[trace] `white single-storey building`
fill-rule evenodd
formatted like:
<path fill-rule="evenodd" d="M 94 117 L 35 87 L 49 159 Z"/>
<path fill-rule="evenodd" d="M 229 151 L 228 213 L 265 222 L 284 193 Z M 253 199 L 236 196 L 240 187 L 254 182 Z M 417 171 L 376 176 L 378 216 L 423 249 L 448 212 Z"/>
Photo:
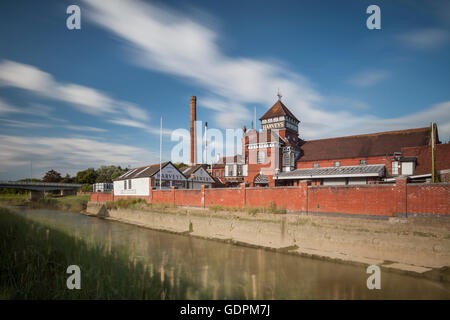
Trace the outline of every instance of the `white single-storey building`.
<path fill-rule="evenodd" d="M 148 196 L 150 195 L 150 188 L 159 188 L 160 180 L 160 163 L 147 166 L 141 167 L 128 170 L 128 171 L 114 180 L 114 195 L 118 196 L 125 195 Z M 187 184 L 187 178 L 169 161 L 161 164 L 161 189 L 169 189 L 173 187 L 178 188 L 186 188 Z"/>
<path fill-rule="evenodd" d="M 199 164 L 181 169 L 188 182 L 186 187 L 189 189 L 200 189 L 203 184 L 207 188 L 211 188 L 215 181 L 206 169 L 206 165 Z"/>

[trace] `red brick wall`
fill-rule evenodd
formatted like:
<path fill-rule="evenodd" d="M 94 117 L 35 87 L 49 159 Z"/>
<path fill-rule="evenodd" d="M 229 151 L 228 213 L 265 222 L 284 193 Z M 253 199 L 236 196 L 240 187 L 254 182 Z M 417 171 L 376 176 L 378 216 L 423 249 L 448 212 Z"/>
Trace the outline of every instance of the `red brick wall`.
<path fill-rule="evenodd" d="M 387 171 L 387 175 L 390 176 L 391 174 L 391 166 L 392 156 L 377 156 L 373 157 L 350 158 L 342 159 L 325 160 L 315 161 L 298 161 L 296 167 L 298 169 L 313 168 L 314 163 L 319 163 L 319 168 L 328 167 L 334 167 L 334 162 L 339 161 L 341 166 L 353 166 L 360 165 L 360 160 L 366 160 L 367 165 L 381 164 L 385 165 Z"/>
<path fill-rule="evenodd" d="M 416 156 L 417 160 L 415 174 L 424 174 L 431 173 L 431 150 L 429 146 L 423 146 L 419 147 L 414 147 L 402 148 L 402 156 Z M 450 169 L 450 144 L 449 143 L 445 144 L 436 144 L 436 170 L 443 170 Z"/>
<path fill-rule="evenodd" d="M 277 208 L 284 208 L 290 211 L 306 211 L 307 199 L 307 185 L 299 187 L 271 188 L 246 188 L 246 206 L 251 207 L 265 207 L 272 202 L 276 205 Z"/>
<path fill-rule="evenodd" d="M 239 188 L 223 188 L 221 189 L 205 189 L 205 205 L 206 207 L 214 205 L 218 205 L 230 207 L 238 207 L 240 208 L 244 206 L 245 194 L 245 189 Z"/>
<path fill-rule="evenodd" d="M 174 194 L 172 190 L 152 190 L 151 194 L 152 202 L 157 203 L 162 203 L 173 204 L 174 202 Z"/>
<path fill-rule="evenodd" d="M 396 189 L 394 185 L 366 185 L 362 186 L 321 186 L 308 188 L 308 212 L 337 213 L 361 214 L 372 215 L 379 215 L 392 216 L 398 212 L 398 206 L 395 194 Z"/>
<path fill-rule="evenodd" d="M 149 203 L 151 202 L 151 200 L 150 196 L 137 196 L 129 195 L 123 196 L 123 195 L 121 196 L 114 196 L 113 199 L 114 197 L 113 201 L 123 200 L 130 199 L 142 199 Z"/>
<path fill-rule="evenodd" d="M 201 202 L 202 194 L 201 190 L 175 190 L 175 203 L 176 205 L 185 206 L 191 206 L 198 207 L 202 206 L 202 200 Z M 153 191 L 153 193 L 157 192 L 159 191 Z"/>
<path fill-rule="evenodd" d="M 98 202 L 105 202 L 112 201 L 114 200 L 114 196 L 112 192 L 104 193 L 98 192 L 96 193 L 91 193 L 90 198 L 91 201 Z"/>
<path fill-rule="evenodd" d="M 450 192 L 449 184 L 408 184 L 407 201 L 407 207 L 408 213 L 433 214 L 449 214 L 450 210 L 449 206 Z"/>
<path fill-rule="evenodd" d="M 449 214 L 450 183 L 434 184 L 407 184 L 405 178 L 399 177 L 395 184 L 389 185 L 331 186 L 307 186 L 305 181 L 297 187 L 258 188 L 246 188 L 242 186 L 238 188 L 205 189 L 199 190 L 152 190 L 151 197 L 115 196 L 114 200 L 125 198 L 141 198 L 158 203 L 172 203 L 177 205 L 196 206 L 206 206 L 219 205 L 227 207 L 266 207 L 272 202 L 279 208 L 284 208 L 289 211 L 356 214 L 390 216 L 398 214 Z M 113 193 L 92 193 L 91 201 L 105 202 L 113 200 Z"/>

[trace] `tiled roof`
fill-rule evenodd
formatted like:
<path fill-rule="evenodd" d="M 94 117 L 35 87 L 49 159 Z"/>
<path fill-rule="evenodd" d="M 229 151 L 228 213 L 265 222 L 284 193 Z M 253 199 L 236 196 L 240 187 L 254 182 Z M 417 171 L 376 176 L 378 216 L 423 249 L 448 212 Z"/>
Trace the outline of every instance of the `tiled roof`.
<path fill-rule="evenodd" d="M 147 177 L 151 177 L 152 176 L 158 172 L 160 168 L 160 164 L 158 163 L 159 164 L 154 164 L 152 165 L 135 168 L 129 170 L 125 173 L 114 180 L 115 181 L 125 180 L 130 179 Z M 168 164 L 171 162 L 169 161 L 170 162 L 165 162 L 161 164 L 161 168 L 163 168 Z"/>
<path fill-rule="evenodd" d="M 278 179 L 296 179 L 319 178 L 358 177 L 379 176 L 383 176 L 385 171 L 384 165 L 361 165 L 357 166 L 353 166 L 331 167 L 321 168 L 301 169 L 297 169 L 293 171 L 287 172 L 283 172 L 278 175 Z"/>
<path fill-rule="evenodd" d="M 303 153 L 299 160 L 301 162 L 305 161 L 328 160 L 376 156 L 391 155 L 395 152 L 401 152 L 401 148 L 426 145 L 430 142 L 431 131 L 429 127 L 421 128 L 377 133 L 334 138 L 306 141 L 301 146 Z"/>
<path fill-rule="evenodd" d="M 184 176 L 189 179 L 191 176 L 191 174 L 195 173 L 197 170 L 203 167 L 208 174 L 209 175 L 213 178 L 209 173 L 207 170 L 207 166 L 209 165 L 203 164 L 198 164 L 193 166 L 187 167 L 186 167 L 182 170 L 181 170 Z"/>
<path fill-rule="evenodd" d="M 261 120 L 275 117 L 280 116 L 288 116 L 299 122 L 299 121 L 287 107 L 279 100 L 258 120 Z"/>

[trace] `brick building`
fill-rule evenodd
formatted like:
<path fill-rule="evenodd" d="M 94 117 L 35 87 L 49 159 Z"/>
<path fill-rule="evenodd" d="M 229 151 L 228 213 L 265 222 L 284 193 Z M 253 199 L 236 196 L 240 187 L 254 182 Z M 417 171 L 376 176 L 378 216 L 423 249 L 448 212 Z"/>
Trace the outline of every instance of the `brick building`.
<path fill-rule="evenodd" d="M 378 183 L 391 180 L 400 175 L 409 176 L 410 180 L 421 182 L 429 181 L 431 177 L 431 151 L 432 131 L 436 147 L 436 171 L 442 181 L 448 181 L 450 176 L 450 144 L 440 144 L 437 129 L 433 130 L 429 127 L 350 136 L 306 141 L 299 137 L 298 126 L 300 122 L 282 102 L 280 98 L 260 119 L 261 131 L 243 129 L 242 157 L 236 156 L 232 159 L 224 159 L 213 167 L 213 176 L 219 179 L 228 186 L 234 186 L 243 182 L 252 187 L 261 186 L 296 186 L 303 180 L 310 180 L 312 185 L 350 185 Z"/>

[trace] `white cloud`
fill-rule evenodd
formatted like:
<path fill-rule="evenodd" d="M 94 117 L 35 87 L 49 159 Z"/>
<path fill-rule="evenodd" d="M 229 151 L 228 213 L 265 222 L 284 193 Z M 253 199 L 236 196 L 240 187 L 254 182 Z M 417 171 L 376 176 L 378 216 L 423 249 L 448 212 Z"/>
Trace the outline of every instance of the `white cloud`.
<path fill-rule="evenodd" d="M 108 130 L 100 128 L 87 126 L 82 126 L 68 125 L 63 127 L 66 129 L 78 131 L 99 132 L 107 132 Z"/>
<path fill-rule="evenodd" d="M 390 76 L 390 72 L 385 70 L 367 70 L 353 76 L 349 79 L 349 83 L 355 86 L 362 87 L 369 87 L 374 85 L 385 79 Z"/>
<path fill-rule="evenodd" d="M 279 86 L 286 95 L 290 97 L 301 110 L 311 108 L 314 102 L 320 101 L 321 97 L 312 87 L 305 78 L 300 75 L 292 73 L 276 63 L 259 60 L 244 58 L 231 58 L 222 53 L 218 45 L 218 37 L 215 32 L 194 20 L 169 9 L 136 1 L 111 1 L 107 2 L 87 0 L 86 3 L 90 5 L 88 13 L 91 20 L 122 38 L 126 40 L 136 54 L 132 59 L 146 68 L 176 75 L 206 87 L 215 96 L 216 104 L 229 105 L 235 111 L 232 117 L 225 108 L 215 109 L 218 113 L 216 117 L 221 125 L 234 126 L 240 126 L 245 118 L 250 114 L 243 104 L 250 103 L 258 103 L 269 104 L 274 102 L 276 90 Z"/>
<path fill-rule="evenodd" d="M 16 120 L 10 119 L 0 119 L 0 122 L 3 122 L 3 125 L 10 127 L 20 128 L 24 129 L 35 128 L 45 128 L 52 127 L 48 124 L 42 123 L 29 122 Z"/>
<path fill-rule="evenodd" d="M 57 82 L 51 74 L 44 72 L 33 66 L 27 65 L 12 61 L 5 60 L 0 63 L 0 86 L 6 86 L 15 87 L 30 91 L 45 97 L 61 101 L 68 103 L 80 111 L 92 115 L 111 116 L 120 117 L 125 120 L 129 119 L 148 120 L 148 116 L 146 111 L 131 102 L 116 100 L 99 90 L 76 84 L 70 83 L 63 83 Z M 0 100 L 0 113 L 15 112 L 28 113 L 32 114 L 35 111 L 31 109 L 24 109 L 10 106 Z"/>
<path fill-rule="evenodd" d="M 435 28 L 425 28 L 423 29 L 419 29 L 402 34 L 397 36 L 397 39 L 406 45 L 412 48 L 425 50 L 438 48 L 448 43 L 450 39 L 450 33 L 446 30 Z"/>
<path fill-rule="evenodd" d="M 32 137 L 0 135 L 0 157 L 2 161 L 0 169 L 0 180 L 4 179 L 19 178 L 24 174 L 24 167 L 28 168 L 25 175 L 28 175 L 29 169 L 30 159 L 33 159 L 33 169 L 35 177 L 41 177 L 47 170 L 52 169 L 59 171 L 57 172 L 74 174 L 79 170 L 86 169 L 87 165 L 96 167 L 106 164 L 112 164 L 124 166 L 137 166 L 150 163 L 157 161 L 158 157 L 154 154 L 143 149 L 126 145 L 111 143 L 85 138 L 78 138 Z"/>
<path fill-rule="evenodd" d="M 310 139 L 368 132 L 367 128 L 372 128 L 375 122 L 381 124 L 373 131 L 399 129 L 395 126 L 423 126 L 436 119 L 433 109 L 424 110 L 418 120 L 424 120 L 408 124 L 406 118 L 386 120 L 369 114 L 357 115 L 344 110 L 350 108 L 367 109 L 368 105 L 362 101 L 341 97 L 337 100 L 320 94 L 306 78 L 275 62 L 241 57 L 230 57 L 223 52 L 219 45 L 219 35 L 199 19 L 195 19 L 168 8 L 138 1 L 111 0 L 107 2 L 94 0 L 84 0 L 89 5 L 88 16 L 90 20 L 124 40 L 133 54 L 130 60 L 146 68 L 178 76 L 200 85 L 207 90 L 206 97 L 198 99 L 199 105 L 215 111 L 214 118 L 217 124 L 223 127 L 239 127 L 245 123 L 249 124 L 253 117 L 247 107 L 259 104 L 270 106 L 274 103 L 276 90 L 280 87 L 284 96 L 282 101 L 301 119 L 302 137 Z M 390 73 L 384 70 L 369 70 L 354 78 L 354 84 L 361 86 L 371 86 L 388 77 Z M 340 110 L 327 111 L 328 103 L 339 105 L 345 104 L 344 109 Z M 441 126 L 445 127 L 447 123 L 445 119 L 440 119 Z"/>

